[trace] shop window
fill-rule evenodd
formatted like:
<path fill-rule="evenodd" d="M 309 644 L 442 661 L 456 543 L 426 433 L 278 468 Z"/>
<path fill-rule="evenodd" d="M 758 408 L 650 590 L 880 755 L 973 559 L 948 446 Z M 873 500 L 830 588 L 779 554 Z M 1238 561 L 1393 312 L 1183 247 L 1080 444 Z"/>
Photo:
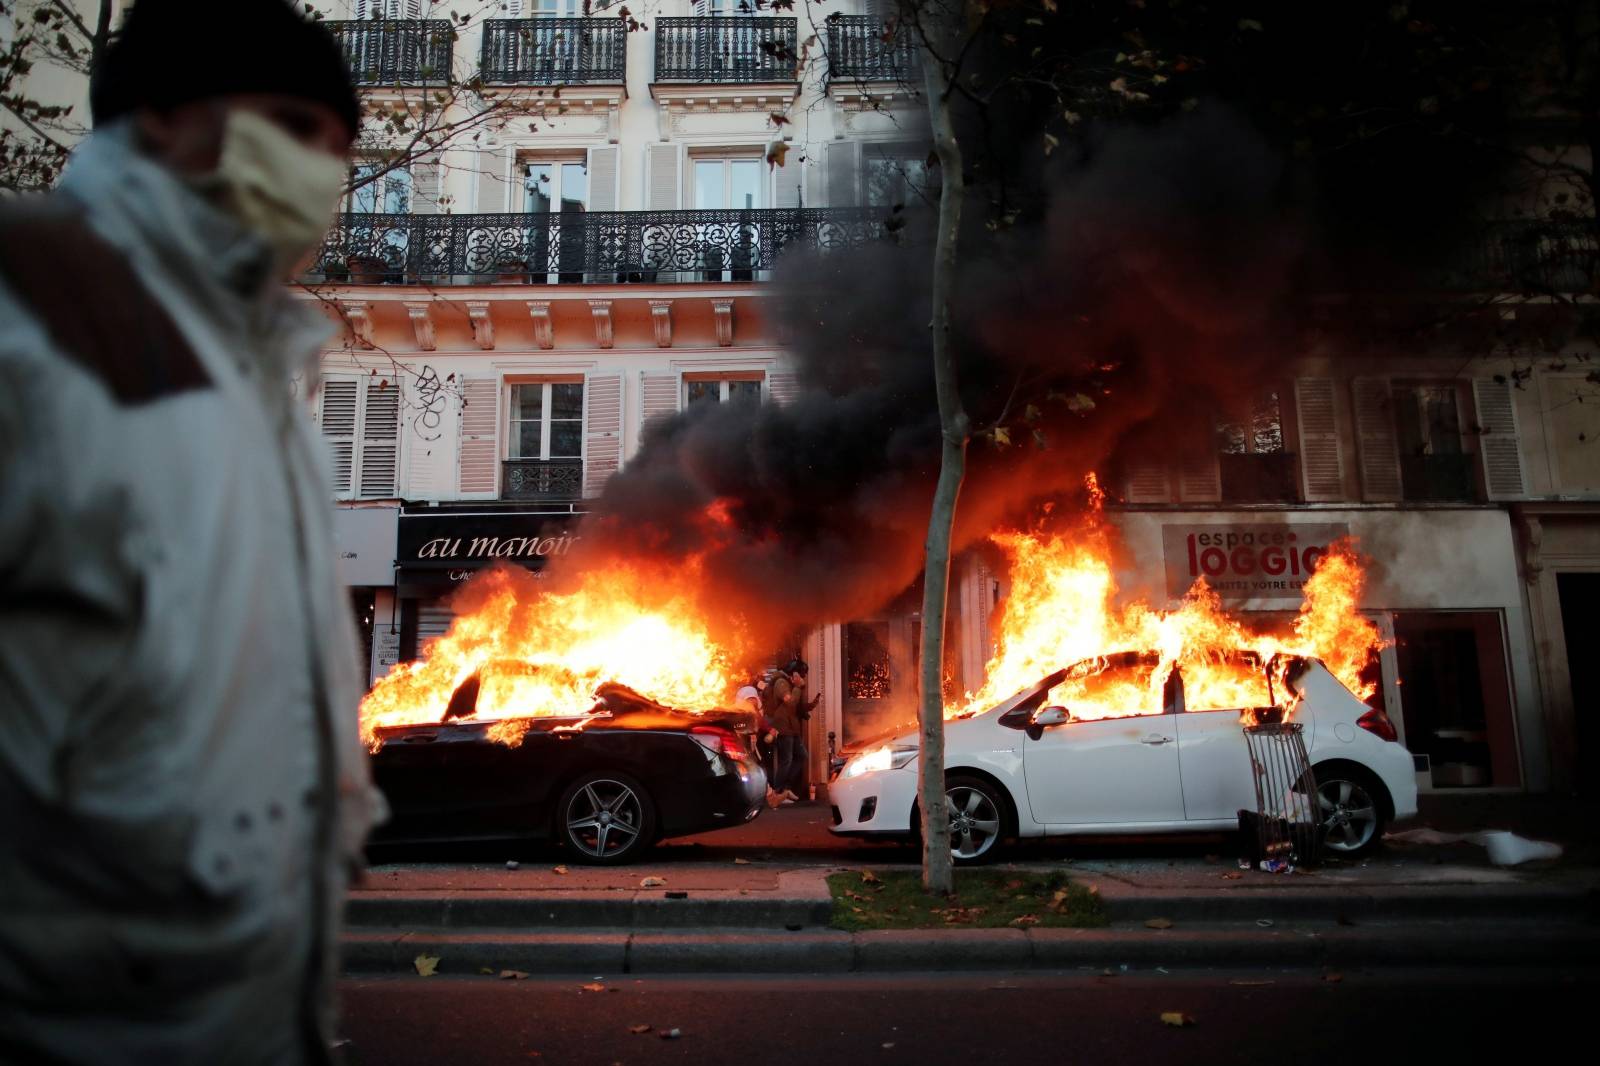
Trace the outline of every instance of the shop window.
<path fill-rule="evenodd" d="M 1394 385 L 1392 400 L 1399 453 L 1403 498 L 1409 501 L 1459 501 L 1477 499 L 1474 457 L 1464 447 L 1459 390 L 1454 383 Z"/>
<path fill-rule="evenodd" d="M 508 449 L 502 476 L 502 497 L 508 499 L 559 502 L 581 499 L 584 389 L 583 382 L 544 381 L 511 385 Z"/>
<path fill-rule="evenodd" d="M 1520 785 L 1513 712 L 1499 612 L 1482 611 L 1436 612 L 1402 612 L 1395 615 L 1396 654 L 1407 749 L 1426 759 L 1435 789 Z"/>
<path fill-rule="evenodd" d="M 683 384 L 683 404 L 686 409 L 704 405 L 727 404 L 758 404 L 762 397 L 763 376 L 758 372 L 753 374 L 732 376 L 716 376 L 686 375 Z"/>
<path fill-rule="evenodd" d="M 1241 401 L 1217 420 L 1215 428 L 1222 501 L 1242 503 L 1273 502 L 1294 502 L 1297 498 L 1294 456 L 1286 450 L 1281 389 L 1272 385 Z"/>

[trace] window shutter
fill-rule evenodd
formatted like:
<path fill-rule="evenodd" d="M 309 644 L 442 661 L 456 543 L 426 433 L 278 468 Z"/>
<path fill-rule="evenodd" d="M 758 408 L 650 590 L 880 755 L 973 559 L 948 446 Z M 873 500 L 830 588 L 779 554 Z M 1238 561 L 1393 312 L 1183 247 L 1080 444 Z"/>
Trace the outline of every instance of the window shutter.
<path fill-rule="evenodd" d="M 405 18 L 416 19 L 421 18 L 422 12 L 422 0 L 406 0 L 405 7 Z"/>
<path fill-rule="evenodd" d="M 674 210 L 680 207 L 681 146 L 674 144 L 654 143 L 647 146 L 647 166 L 648 172 L 647 205 L 649 210 Z"/>
<path fill-rule="evenodd" d="M 435 152 L 423 156 L 410 168 L 413 176 L 414 191 L 411 208 L 412 214 L 423 215 L 431 215 L 440 213 L 439 200 L 442 193 L 442 169 L 439 154 Z"/>
<path fill-rule="evenodd" d="M 835 141 L 828 144 L 827 156 L 828 184 L 828 206 L 835 207 L 856 206 L 859 202 L 859 143 L 852 141 Z"/>
<path fill-rule="evenodd" d="M 335 496 L 347 498 L 353 491 L 355 436 L 360 380 L 351 378 L 331 378 L 322 382 L 319 421 L 323 435 L 329 446 L 333 458 L 332 477 Z"/>
<path fill-rule="evenodd" d="M 1335 387 L 1333 378 L 1296 378 L 1295 389 L 1299 442 L 1305 501 L 1311 502 L 1334 501 L 1343 499 L 1343 476 L 1335 410 Z"/>
<path fill-rule="evenodd" d="M 1473 381 L 1474 400 L 1476 408 L 1479 446 L 1488 498 L 1492 500 L 1521 498 L 1526 495 L 1526 481 L 1520 452 L 1513 390 L 1509 383 L 1491 378 L 1480 378 Z"/>
<path fill-rule="evenodd" d="M 619 207 L 619 148 L 615 145 L 590 148 L 588 152 L 588 171 L 590 190 L 588 209 L 592 211 L 616 211 Z"/>
<path fill-rule="evenodd" d="M 767 380 L 767 394 L 770 401 L 780 405 L 786 405 L 794 401 L 798 396 L 800 391 L 797 375 L 789 372 L 775 372 L 768 375 Z"/>
<path fill-rule="evenodd" d="M 505 153 L 491 149 L 479 152 L 478 161 L 479 168 L 477 196 L 477 212 L 484 214 L 496 214 L 508 211 L 508 178 Z M 514 209 L 521 209 L 520 199 L 514 203 Z"/>
<path fill-rule="evenodd" d="M 369 377 L 364 383 L 361 425 L 361 445 L 358 458 L 359 475 L 357 495 L 364 498 L 390 498 L 396 496 L 399 449 L 399 388 L 397 382 Z"/>
<path fill-rule="evenodd" d="M 773 168 L 774 182 L 774 206 L 779 209 L 793 209 L 803 206 L 803 198 L 801 188 L 804 167 L 801 158 L 801 148 L 790 143 L 782 165 Z"/>
<path fill-rule="evenodd" d="M 641 372 L 641 425 L 647 431 L 652 422 L 677 412 L 679 408 L 681 389 L 681 375 L 677 373 L 659 373 Z"/>
<path fill-rule="evenodd" d="M 1215 502 L 1221 499 L 1220 469 L 1212 422 L 1209 417 L 1200 417 L 1191 422 L 1193 433 L 1192 446 L 1184 449 L 1178 464 L 1178 491 L 1180 500 L 1186 502 Z"/>
<path fill-rule="evenodd" d="M 1391 390 L 1388 380 L 1383 378 L 1359 377 L 1352 381 L 1355 420 L 1360 453 L 1360 467 L 1364 499 L 1372 501 L 1398 501 L 1403 497 L 1399 466 L 1398 443 L 1393 416 Z"/>
<path fill-rule="evenodd" d="M 354 14 L 353 17 L 358 20 L 368 17 L 369 10 L 374 0 L 355 0 Z"/>
<path fill-rule="evenodd" d="M 506 15 L 510 18 L 521 18 L 523 15 L 523 0 L 508 0 Z"/>
<path fill-rule="evenodd" d="M 584 470 L 584 496 L 589 499 L 600 495 L 606 482 L 620 467 L 622 440 L 622 378 L 620 374 L 587 377 L 584 391 L 586 427 Z"/>
<path fill-rule="evenodd" d="M 1171 503 L 1171 490 L 1168 470 L 1165 463 L 1131 463 L 1127 468 L 1125 499 L 1130 503 Z"/>
<path fill-rule="evenodd" d="M 465 379 L 462 384 L 462 409 L 460 423 L 460 443 L 458 453 L 458 488 L 462 496 L 493 498 L 498 495 L 498 458 L 497 441 L 499 382 L 497 378 Z"/>

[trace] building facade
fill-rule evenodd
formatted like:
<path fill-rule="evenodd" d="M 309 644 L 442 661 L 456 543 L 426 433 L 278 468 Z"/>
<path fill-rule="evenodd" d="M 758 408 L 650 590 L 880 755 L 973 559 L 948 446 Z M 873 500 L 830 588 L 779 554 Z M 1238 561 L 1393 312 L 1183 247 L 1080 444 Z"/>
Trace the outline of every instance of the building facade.
<path fill-rule="evenodd" d="M 431 97 L 460 126 L 399 166 L 375 153 L 371 181 L 353 194 L 300 293 L 340 319 L 344 336 L 325 353 L 317 414 L 335 453 L 345 574 L 370 640 L 373 677 L 412 656 L 449 624 L 448 593 L 491 558 L 425 554 L 439 537 L 484 543 L 513 536 L 532 546 L 531 566 L 560 553 L 589 500 L 634 453 L 651 420 L 699 403 L 783 403 L 796 389 L 769 303 L 777 257 L 792 247 L 846 247 L 874 237 L 884 209 L 921 177 L 926 148 L 911 52 L 883 41 L 871 0 L 839 0 L 779 15 L 743 12 L 737 0 L 663 0 L 644 26 L 564 0 L 511 0 L 455 29 L 423 2 L 356 0 L 335 24 L 369 101 L 417 116 Z M 1267 618 L 1295 610 L 1301 577 L 1287 548 L 1354 534 L 1375 563 L 1362 605 L 1392 642 L 1381 655 L 1381 697 L 1418 759 L 1419 784 L 1432 790 L 1573 788 L 1595 756 L 1588 611 L 1600 581 L 1600 398 L 1592 366 L 1551 353 L 1543 359 L 1317 352 L 1290 359 L 1242 410 L 1203 413 L 1211 446 L 1115 472 L 1121 501 L 1110 510 L 1129 548 L 1123 588 L 1169 604 L 1203 574 L 1235 609 Z M 816 779 L 830 738 L 851 749 L 915 706 L 917 598 L 910 594 L 873 617 L 820 626 L 803 641 L 824 701 L 810 740 Z M 1458 287 L 1482 295 L 1510 282 L 1500 270 L 1547 270 L 1566 303 L 1593 301 L 1590 277 L 1559 278 L 1563 252 L 1592 245 L 1592 230 L 1533 225 L 1495 232 L 1493 264 Z M 989 619 L 1005 587 L 976 557 L 960 563 L 951 601 L 954 685 L 976 689 L 990 651 Z"/>

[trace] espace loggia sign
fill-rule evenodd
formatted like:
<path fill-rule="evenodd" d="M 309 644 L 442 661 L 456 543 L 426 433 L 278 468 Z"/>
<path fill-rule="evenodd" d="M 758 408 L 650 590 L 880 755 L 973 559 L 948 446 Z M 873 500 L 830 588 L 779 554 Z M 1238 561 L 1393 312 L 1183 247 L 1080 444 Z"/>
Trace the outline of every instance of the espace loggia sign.
<path fill-rule="evenodd" d="M 1300 599 L 1305 582 L 1330 543 L 1350 533 L 1347 524 L 1280 523 L 1237 525 L 1228 524 L 1164 525 L 1162 531 L 1168 595 L 1181 598 L 1200 576 L 1225 599 L 1269 598 Z"/>

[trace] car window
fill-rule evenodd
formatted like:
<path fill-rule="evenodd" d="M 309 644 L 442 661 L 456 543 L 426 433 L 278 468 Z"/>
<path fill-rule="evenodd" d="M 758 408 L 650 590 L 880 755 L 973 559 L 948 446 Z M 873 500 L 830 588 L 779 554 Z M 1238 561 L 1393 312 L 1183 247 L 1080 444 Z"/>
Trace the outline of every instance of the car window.
<path fill-rule="evenodd" d="M 1063 680 L 1050 691 L 1047 703 L 1066 707 L 1076 721 L 1161 714 L 1176 703 L 1170 697 L 1168 678 L 1170 671 L 1163 671 L 1157 676 L 1161 664 L 1159 656 L 1149 653 L 1117 653 L 1078 662 L 1067 668 Z"/>
<path fill-rule="evenodd" d="M 1197 712 L 1264 707 L 1272 704 L 1267 672 L 1258 655 L 1250 652 L 1229 652 L 1217 655 L 1198 655 L 1180 661 L 1178 668 L 1181 677 L 1184 709 L 1188 712 Z"/>

